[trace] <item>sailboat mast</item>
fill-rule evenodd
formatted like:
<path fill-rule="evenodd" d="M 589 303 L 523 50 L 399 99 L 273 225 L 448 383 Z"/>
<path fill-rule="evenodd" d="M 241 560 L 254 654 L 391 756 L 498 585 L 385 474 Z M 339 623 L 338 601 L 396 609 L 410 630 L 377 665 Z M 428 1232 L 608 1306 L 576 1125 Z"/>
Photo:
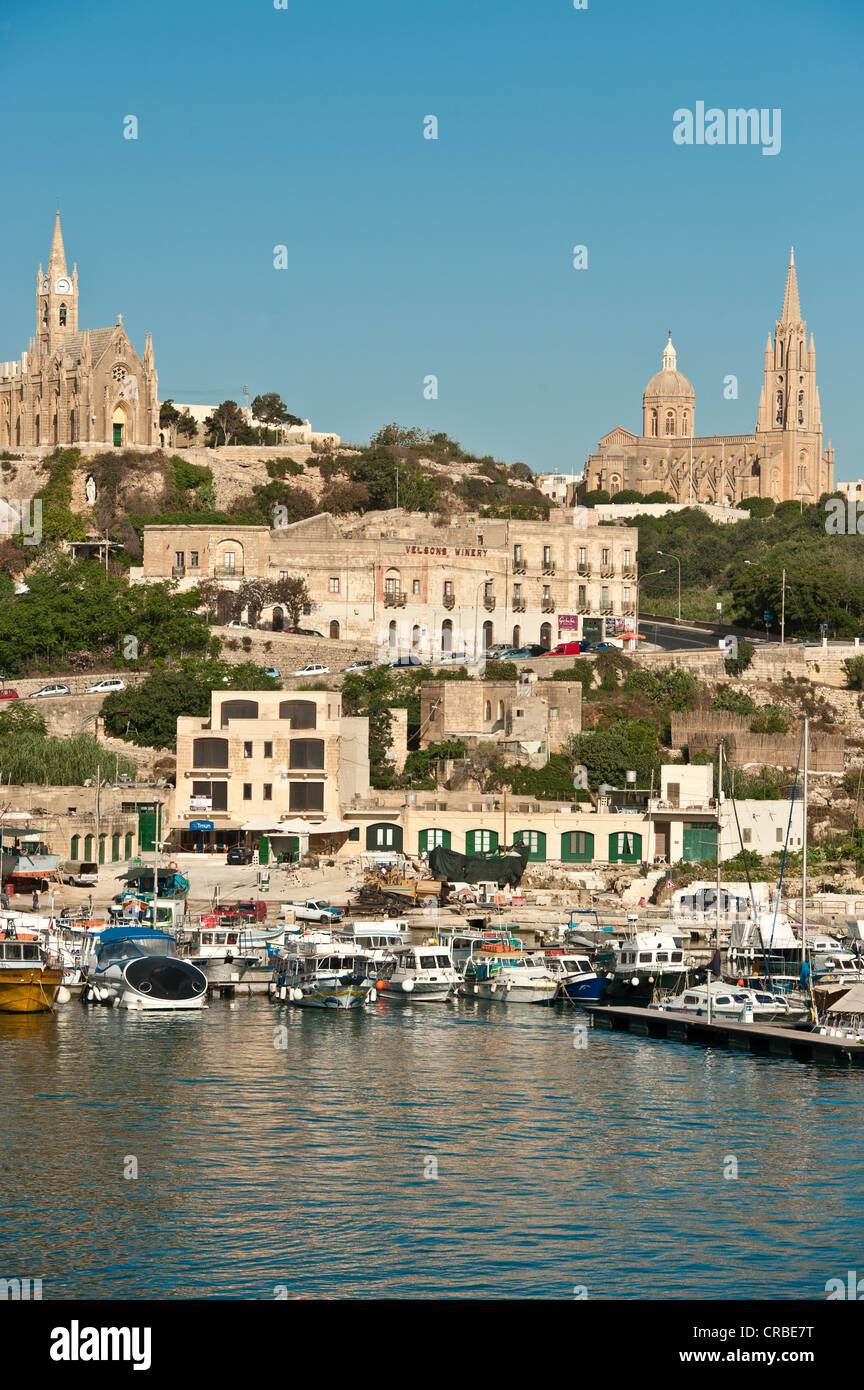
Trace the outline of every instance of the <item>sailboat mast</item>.
<path fill-rule="evenodd" d="M 721 814 L 723 767 L 723 744 L 721 739 L 718 745 L 718 777 L 717 810 L 716 872 L 716 900 L 715 923 L 715 950 L 719 951 L 720 947 L 721 897 L 721 853 L 722 829 Z"/>
<path fill-rule="evenodd" d="M 807 859 L 808 837 L 808 783 L 809 761 L 809 719 L 805 716 L 804 724 L 803 785 L 803 837 L 802 870 L 801 955 L 802 967 L 806 959 L 807 905 Z"/>

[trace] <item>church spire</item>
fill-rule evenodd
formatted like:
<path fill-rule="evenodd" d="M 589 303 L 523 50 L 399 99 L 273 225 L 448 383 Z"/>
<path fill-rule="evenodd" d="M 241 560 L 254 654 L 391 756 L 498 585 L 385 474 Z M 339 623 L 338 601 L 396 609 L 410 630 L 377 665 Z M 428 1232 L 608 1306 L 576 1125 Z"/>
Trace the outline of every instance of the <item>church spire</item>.
<path fill-rule="evenodd" d="M 66 274 L 66 263 L 59 209 L 56 210 L 55 221 L 49 263 L 49 271 L 52 270 L 56 273 Z"/>
<path fill-rule="evenodd" d="M 671 340 L 671 328 L 668 332 L 668 338 L 667 343 L 664 349 L 662 361 L 662 370 L 669 370 L 673 371 L 677 370 L 677 355 Z"/>
<path fill-rule="evenodd" d="M 785 289 L 783 305 L 780 322 L 784 324 L 802 322 L 794 255 L 794 246 L 790 250 L 790 256 Z"/>

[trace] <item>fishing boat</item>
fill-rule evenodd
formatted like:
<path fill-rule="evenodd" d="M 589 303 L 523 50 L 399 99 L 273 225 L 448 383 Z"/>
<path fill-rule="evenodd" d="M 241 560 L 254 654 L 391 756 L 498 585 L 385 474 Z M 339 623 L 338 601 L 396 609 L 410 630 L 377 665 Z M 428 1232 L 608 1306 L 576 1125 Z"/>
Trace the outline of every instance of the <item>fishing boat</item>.
<path fill-rule="evenodd" d="M 529 953 L 522 948 L 514 949 L 503 943 L 485 941 L 471 953 L 466 965 L 459 993 L 506 1003 L 551 1004 L 558 994 L 559 981 L 546 967 L 542 956 Z"/>
<path fill-rule="evenodd" d="M 36 939 L 23 939 L 16 935 L 14 928 L 8 928 L 0 940 L 0 1013 L 37 1013 L 50 1011 L 63 985 L 63 971 L 60 965 L 47 956 Z"/>
<path fill-rule="evenodd" d="M 271 978 L 270 995 L 282 1003 L 333 1010 L 346 1010 L 359 1007 L 377 997 L 376 980 L 368 971 L 373 961 L 369 953 L 349 943 L 336 941 L 329 932 L 308 933 L 305 939 L 288 942 L 276 961 Z"/>
<path fill-rule="evenodd" d="M 469 929 L 455 930 L 441 928 L 437 934 L 437 940 L 448 950 L 455 968 L 460 975 L 464 973 L 465 968 L 475 950 L 479 950 L 485 943 L 505 945 L 515 950 L 523 950 L 523 944 L 508 930 L 491 930 Z"/>
<path fill-rule="evenodd" d="M 608 983 L 606 976 L 595 972 L 587 955 L 570 952 L 563 948 L 553 947 L 545 947 L 542 953 L 543 960 L 548 970 L 558 981 L 558 1001 L 598 1000 L 603 997 Z"/>
<path fill-rule="evenodd" d="M 657 989 L 679 993 L 686 983 L 690 967 L 682 948 L 680 935 L 670 930 L 640 930 L 615 948 L 605 996 L 606 1003 L 626 998 L 631 1004 L 649 1003 Z"/>
<path fill-rule="evenodd" d="M 266 978 L 270 972 L 270 964 L 266 946 L 254 947 L 248 934 L 235 927 L 202 924 L 185 934 L 184 941 L 188 951 L 186 958 L 203 973 L 210 984 L 228 984 L 246 981 L 257 972 Z"/>
<path fill-rule="evenodd" d="M 165 932 L 142 926 L 111 927 L 88 937 L 83 952 L 86 969 L 86 983 L 82 992 L 82 1002 L 89 1004 L 106 1004 L 136 1010 L 186 1010 L 203 1008 L 206 1004 L 207 980 L 203 972 L 190 962 L 180 958 L 174 938 Z"/>
<path fill-rule="evenodd" d="M 810 1011 L 806 1006 L 790 999 L 787 995 L 732 985 L 722 979 L 688 987 L 680 994 L 666 995 L 651 1003 L 649 1007 L 665 1012 L 690 1015 L 712 1020 L 725 1018 L 748 1023 L 774 1023 L 791 1028 L 809 1019 Z"/>
<path fill-rule="evenodd" d="M 455 969 L 449 951 L 442 944 L 428 943 L 421 946 L 404 945 L 395 948 L 391 963 L 383 965 L 377 989 L 382 998 L 416 1002 L 444 1002 L 455 993 L 462 979 Z"/>

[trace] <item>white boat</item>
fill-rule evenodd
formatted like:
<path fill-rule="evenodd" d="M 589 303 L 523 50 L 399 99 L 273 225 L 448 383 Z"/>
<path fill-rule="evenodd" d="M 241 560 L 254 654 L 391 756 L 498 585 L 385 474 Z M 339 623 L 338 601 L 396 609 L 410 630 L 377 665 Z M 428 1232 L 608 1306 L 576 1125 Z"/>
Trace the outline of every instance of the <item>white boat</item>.
<path fill-rule="evenodd" d="M 356 1008 L 377 997 L 376 980 L 369 972 L 374 963 L 370 953 L 347 942 L 337 942 L 329 932 L 308 933 L 305 940 L 289 941 L 275 963 L 269 993 L 280 1002 L 302 1006 L 341 1010 Z"/>
<path fill-rule="evenodd" d="M 459 930 L 440 928 L 435 938 L 448 950 L 456 970 L 461 975 L 473 953 L 487 943 L 503 944 L 518 950 L 522 950 L 522 943 L 507 930 L 484 931 L 470 928 Z"/>
<path fill-rule="evenodd" d="M 173 1011 L 199 1009 L 206 1006 L 207 979 L 200 969 L 178 956 L 175 939 L 167 934 L 150 927 L 112 927 L 88 937 L 82 949 L 82 958 L 86 967 L 86 981 L 82 994 L 82 1002 L 90 1004 L 106 1004 L 136 1010 L 156 1010 Z"/>
<path fill-rule="evenodd" d="M 252 946 L 250 935 L 235 927 L 212 927 L 198 926 L 187 933 L 185 939 L 188 944 L 188 960 L 205 974 L 208 982 L 222 984 L 242 982 L 257 970 L 269 977 L 270 968 L 266 945 Z"/>
<path fill-rule="evenodd" d="M 605 998 L 607 1002 L 625 999 L 634 1004 L 650 1001 L 658 988 L 678 993 L 683 988 L 691 967 L 682 948 L 681 935 L 673 930 L 640 930 L 616 947 Z"/>
<path fill-rule="evenodd" d="M 711 1019 L 727 1019 L 750 1023 L 774 1023 L 791 1027 L 809 1018 L 809 1009 L 782 994 L 776 994 L 766 990 L 752 989 L 720 980 L 716 980 L 709 983 L 687 987 L 682 994 L 665 995 L 648 1006 L 664 1012 L 671 1012 L 709 1019 L 709 997 Z"/>
<path fill-rule="evenodd" d="M 558 993 L 559 981 L 546 967 L 542 956 L 511 948 L 502 943 L 486 942 L 473 951 L 467 962 L 459 993 L 468 997 L 477 997 L 508 1003 L 551 1004 Z"/>
<path fill-rule="evenodd" d="M 379 994 L 384 998 L 421 1002 L 444 1002 L 455 993 L 462 979 L 455 969 L 449 951 L 442 944 L 428 943 L 420 946 L 404 945 L 393 950 L 393 963 L 383 966 L 381 978 L 377 987 Z"/>

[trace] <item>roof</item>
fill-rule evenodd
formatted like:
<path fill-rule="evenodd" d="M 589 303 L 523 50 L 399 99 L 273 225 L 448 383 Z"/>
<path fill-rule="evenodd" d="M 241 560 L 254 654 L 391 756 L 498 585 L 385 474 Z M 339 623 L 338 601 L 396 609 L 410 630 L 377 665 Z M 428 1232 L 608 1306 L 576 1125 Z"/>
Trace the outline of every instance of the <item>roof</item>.
<path fill-rule="evenodd" d="M 655 397 L 668 398 L 673 397 L 688 397 L 693 399 L 695 395 L 694 386 L 679 370 L 662 369 L 650 379 L 643 394 L 644 398 Z"/>
<path fill-rule="evenodd" d="M 853 1014 L 864 1013 L 864 983 L 856 983 L 838 999 L 831 1003 L 827 1008 L 827 1013 Z"/>

